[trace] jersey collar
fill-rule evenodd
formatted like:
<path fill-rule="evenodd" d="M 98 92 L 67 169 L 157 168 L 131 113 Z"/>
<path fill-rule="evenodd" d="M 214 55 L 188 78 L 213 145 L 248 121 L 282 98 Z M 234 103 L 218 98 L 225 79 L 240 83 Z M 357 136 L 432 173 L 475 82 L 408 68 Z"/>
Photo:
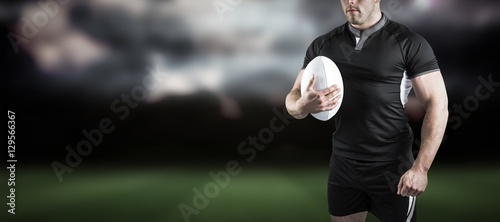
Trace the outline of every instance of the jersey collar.
<path fill-rule="evenodd" d="M 369 28 L 365 30 L 361 31 L 355 28 L 348 22 L 348 27 L 351 32 L 355 37 L 360 38 L 359 42 L 355 45 L 355 50 L 360 50 L 362 49 L 365 42 L 369 36 L 382 28 L 387 22 L 388 18 L 382 13 L 382 17 L 376 24 Z"/>

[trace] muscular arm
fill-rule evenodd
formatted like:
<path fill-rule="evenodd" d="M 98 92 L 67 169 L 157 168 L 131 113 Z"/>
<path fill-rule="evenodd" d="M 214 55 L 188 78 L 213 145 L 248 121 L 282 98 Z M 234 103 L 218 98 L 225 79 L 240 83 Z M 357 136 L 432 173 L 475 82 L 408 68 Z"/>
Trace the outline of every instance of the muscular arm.
<path fill-rule="evenodd" d="M 398 188 L 398 194 L 405 196 L 414 196 L 418 195 L 424 191 L 427 185 L 427 173 L 432 163 L 441 143 L 446 126 L 448 117 L 448 99 L 443 79 L 440 71 L 431 73 L 414 78 L 412 82 L 417 98 L 424 107 L 426 111 L 421 131 L 421 147 L 417 157 L 411 169 L 402 176 Z"/>
<path fill-rule="evenodd" d="M 301 112 L 297 103 L 301 96 L 300 87 L 300 81 L 302 77 L 304 70 L 301 70 L 299 73 L 297 78 L 292 89 L 288 95 L 287 95 L 285 103 L 287 110 L 291 116 L 292 116 L 297 119 L 302 119 L 304 118 L 309 114 Z"/>
<path fill-rule="evenodd" d="M 447 124 L 448 116 L 448 99 L 443 79 L 440 72 L 439 71 L 418 77 L 417 77 L 411 81 L 418 99 L 424 107 L 426 111 L 421 132 L 421 144 L 420 151 L 414 165 L 426 173 L 429 169 L 435 156 L 443 138 L 443 135 Z"/>

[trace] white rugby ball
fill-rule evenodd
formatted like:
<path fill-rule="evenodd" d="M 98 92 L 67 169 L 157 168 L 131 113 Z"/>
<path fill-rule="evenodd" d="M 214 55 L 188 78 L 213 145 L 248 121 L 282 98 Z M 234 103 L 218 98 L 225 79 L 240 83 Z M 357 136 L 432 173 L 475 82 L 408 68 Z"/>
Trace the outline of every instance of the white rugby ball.
<path fill-rule="evenodd" d="M 337 105 L 333 110 L 310 114 L 314 117 L 319 120 L 326 121 L 330 119 L 337 113 L 341 106 L 344 94 L 342 77 L 340 71 L 334 62 L 330 59 L 324 56 L 317 56 L 308 64 L 303 73 L 301 81 L 301 94 L 304 94 L 311 79 L 313 74 L 316 76 L 316 81 L 314 87 L 315 90 L 319 91 L 327 88 L 335 84 L 340 88 L 340 98 Z"/>

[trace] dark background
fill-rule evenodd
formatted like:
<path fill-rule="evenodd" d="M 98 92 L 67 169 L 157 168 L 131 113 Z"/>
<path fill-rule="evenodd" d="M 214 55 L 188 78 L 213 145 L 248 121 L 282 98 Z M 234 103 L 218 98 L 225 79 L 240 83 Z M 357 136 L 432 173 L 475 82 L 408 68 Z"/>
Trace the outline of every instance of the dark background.
<path fill-rule="evenodd" d="M 289 73 L 287 78 L 276 77 L 272 70 L 257 71 L 246 75 L 240 81 L 226 87 L 225 92 L 240 104 L 242 115 L 237 119 L 229 119 L 220 115 L 217 99 L 213 93 L 201 90 L 192 94 L 183 96 L 170 96 L 152 104 L 143 102 L 123 121 L 117 119 L 119 115 L 111 112 L 110 105 L 122 92 L 130 93 L 130 88 L 124 87 L 111 92 L 99 92 L 85 82 L 75 83 L 62 77 L 41 73 L 25 50 L 15 54 L 9 41 L 2 41 L 4 90 L 2 101 L 4 108 L 15 111 L 18 116 L 17 138 L 21 148 L 16 153 L 26 162 L 49 165 L 51 161 L 64 159 L 66 145 L 74 146 L 84 138 L 81 131 L 96 128 L 101 118 L 110 118 L 116 126 L 116 132 L 105 136 L 104 141 L 89 157 L 85 158 L 85 163 L 161 164 L 203 162 L 230 159 L 238 155 L 235 148 L 250 135 L 256 135 L 261 128 L 267 126 L 273 114 L 271 110 L 275 108 L 282 109 L 285 95 L 293 83 L 294 73 Z M 481 76 L 486 79 L 490 73 L 495 81 L 500 81 L 498 74 L 498 58 L 496 54 L 500 48 L 498 41 L 500 23 L 496 14 L 479 27 L 465 23 L 458 27 L 451 23 L 430 21 L 434 26 L 418 23 L 411 28 L 426 38 L 434 48 L 448 89 L 450 111 L 450 118 L 457 113 L 453 111 L 453 104 L 462 104 L 468 96 L 473 96 L 480 83 L 477 78 Z M 438 161 L 460 162 L 465 161 L 498 161 L 500 157 L 499 102 L 499 92 L 495 90 L 487 100 L 480 102 L 478 109 L 470 114 L 456 130 L 448 127 L 446 140 L 443 144 L 437 157 Z M 303 121 L 295 121 L 283 132 L 278 134 L 259 160 L 263 162 L 314 163 L 319 161 L 327 162 L 330 150 L 330 134 L 334 131 L 333 120 L 325 123 L 309 117 Z M 237 91 L 246 85 L 258 85 L 265 81 L 272 81 L 272 87 L 283 90 L 272 95 Z M 481 13 L 480 9 L 465 8 L 462 17 L 466 21 Z M 2 27 L 4 33 L 10 32 L 14 20 L 5 20 Z M 487 5 L 482 7 L 498 7 L 497 3 L 481 1 L 471 5 Z M 419 120 L 411 123 L 418 139 L 420 129 Z M 101 82 L 104 88 L 115 84 L 111 78 Z M 277 103 L 270 104 L 267 97 L 277 97 Z M 301 61 L 295 61 L 291 66 L 300 67 Z M 132 74 L 140 79 L 144 71 Z M 308 45 L 296 46 L 304 49 Z"/>

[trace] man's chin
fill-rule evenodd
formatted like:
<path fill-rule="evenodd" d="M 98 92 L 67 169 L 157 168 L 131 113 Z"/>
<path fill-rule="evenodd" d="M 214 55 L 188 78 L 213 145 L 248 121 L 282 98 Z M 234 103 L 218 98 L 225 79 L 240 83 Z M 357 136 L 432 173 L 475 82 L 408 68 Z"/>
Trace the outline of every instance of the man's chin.
<path fill-rule="evenodd" d="M 353 25 L 361 25 L 361 23 L 357 20 L 352 19 L 348 19 L 349 23 Z"/>
<path fill-rule="evenodd" d="M 355 18 L 351 16 L 347 16 L 347 20 L 350 21 L 348 22 L 354 25 L 359 25 L 360 23 L 359 19 Z"/>

